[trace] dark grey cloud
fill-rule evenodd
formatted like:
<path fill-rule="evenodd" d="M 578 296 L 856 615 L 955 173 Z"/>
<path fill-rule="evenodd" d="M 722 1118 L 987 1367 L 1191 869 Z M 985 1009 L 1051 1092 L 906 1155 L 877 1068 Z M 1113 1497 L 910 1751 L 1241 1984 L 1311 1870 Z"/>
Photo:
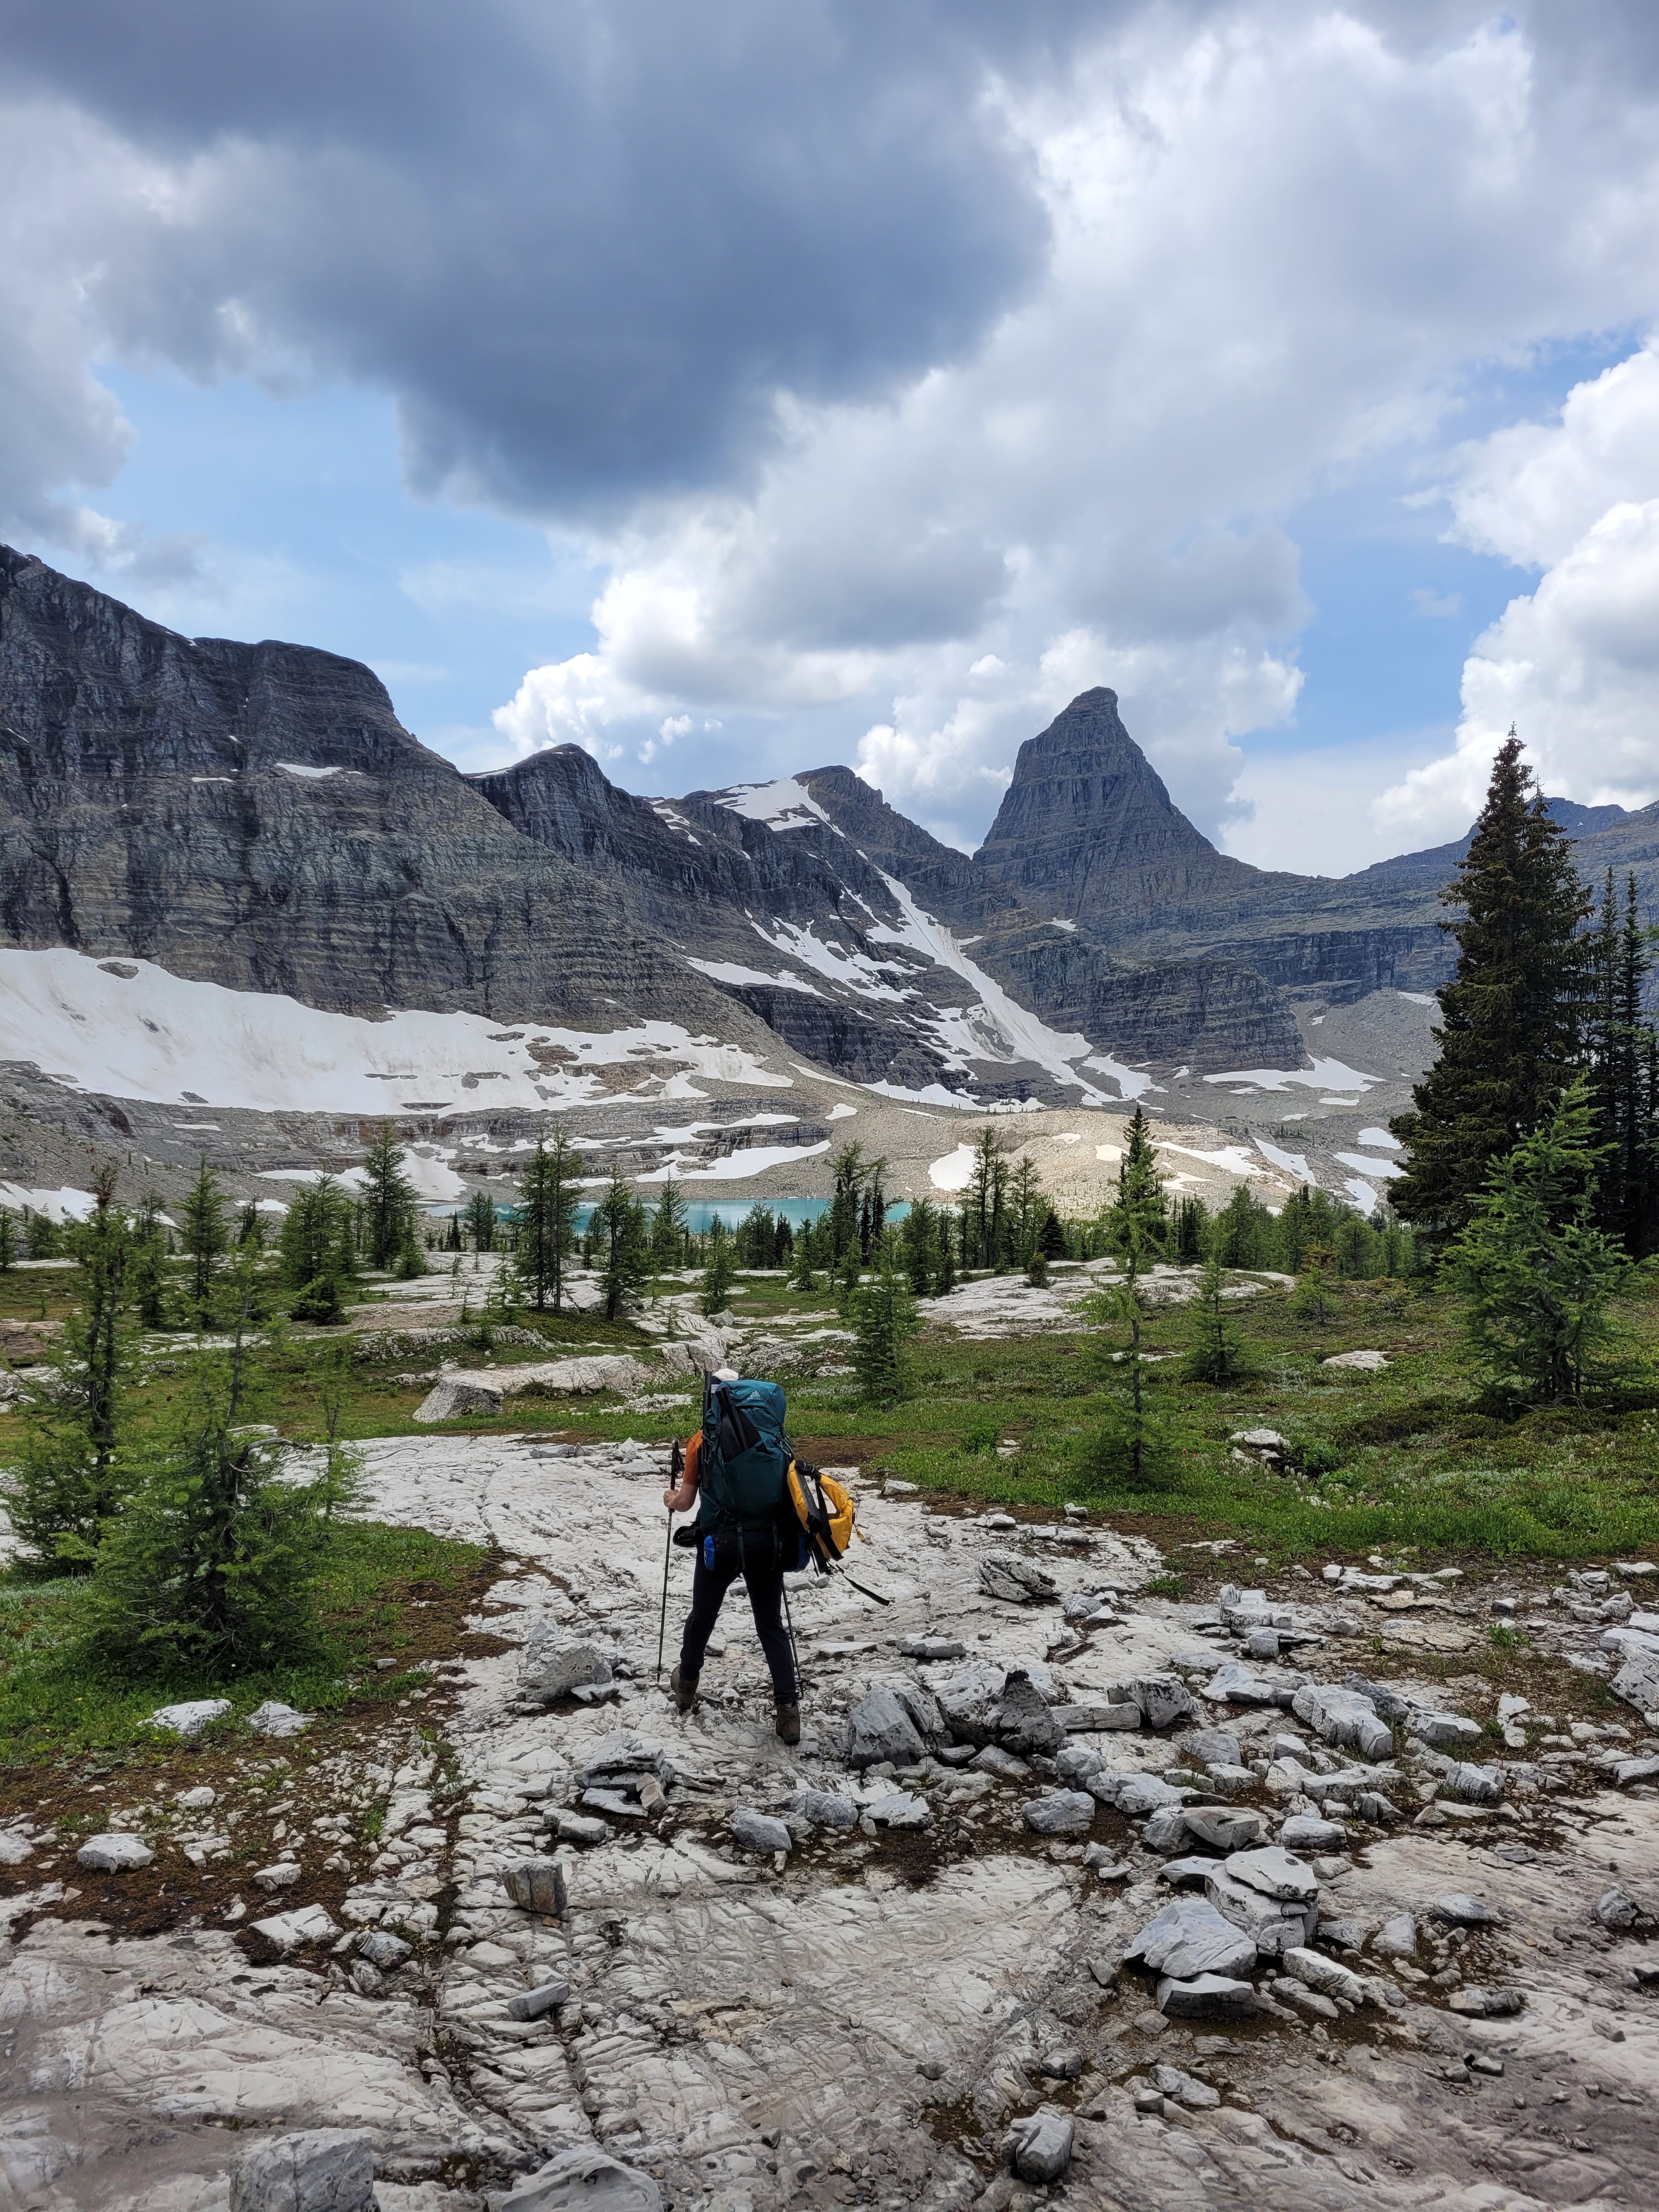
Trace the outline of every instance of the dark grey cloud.
<path fill-rule="evenodd" d="M 952 0 L 790 0 L 477 1 L 295 0 L 250 9 L 171 0 L 135 9 L 125 0 L 37 0 L 9 14 L 0 46 L 12 85 L 94 115 L 175 180 L 164 219 L 143 198 L 121 200 L 90 252 L 93 305 L 122 349 L 176 361 L 198 374 L 310 369 L 387 388 L 400 400 L 409 477 L 416 487 L 564 517 L 653 493 L 736 479 L 771 442 L 775 398 L 866 401 L 964 354 L 1042 275 L 1048 227 L 1031 174 L 988 90 L 1000 72 L 1030 77 L 1133 9 L 1044 0 L 1014 9 Z"/>

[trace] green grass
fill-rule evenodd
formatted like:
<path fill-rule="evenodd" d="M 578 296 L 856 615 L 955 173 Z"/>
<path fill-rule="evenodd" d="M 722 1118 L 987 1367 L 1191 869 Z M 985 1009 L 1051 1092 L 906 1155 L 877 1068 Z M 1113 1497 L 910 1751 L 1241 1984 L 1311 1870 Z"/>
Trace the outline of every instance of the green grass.
<path fill-rule="evenodd" d="M 450 1641 L 441 1632 L 462 1602 L 488 1556 L 481 1547 L 442 1539 L 422 1531 L 364 1522 L 343 1523 L 317 1592 L 324 1641 L 310 1657 L 290 1666 L 224 1681 L 188 1668 L 153 1676 L 137 1686 L 106 1671 L 82 1626 L 82 1581 L 30 1582 L 16 1569 L 0 1579 L 0 1767 L 156 1742 L 145 1717 L 160 1705 L 198 1698 L 226 1696 L 233 1707 L 209 1735 L 233 1733 L 238 1719 L 269 1697 L 320 1714 L 365 1701 L 391 1703 L 421 1680 L 406 1669 L 423 1643 Z M 361 1671 L 381 1656 L 405 1662 L 383 1673 Z"/>

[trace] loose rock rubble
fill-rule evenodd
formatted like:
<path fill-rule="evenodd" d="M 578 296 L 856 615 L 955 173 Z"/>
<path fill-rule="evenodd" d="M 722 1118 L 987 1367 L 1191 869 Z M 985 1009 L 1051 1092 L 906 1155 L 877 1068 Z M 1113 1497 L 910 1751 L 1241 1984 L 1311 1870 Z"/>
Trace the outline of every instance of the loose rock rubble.
<path fill-rule="evenodd" d="M 1616 1722 L 1560 1734 L 1515 1698 L 1503 1714 L 1413 1673 L 1413 1646 L 1344 1634 L 1347 1609 L 1424 1585 L 1389 1573 L 1221 1592 L 1202 1606 L 1147 1594 L 1164 1564 L 1150 1545 L 1073 1516 L 1052 1527 L 933 1515 L 923 1499 L 860 1487 L 861 1576 L 891 1601 L 878 1607 L 842 1581 L 791 1583 L 805 1680 L 802 1743 L 781 1745 L 747 1613 L 729 1604 L 689 1717 L 653 1681 L 662 1560 L 662 1455 L 643 1448 L 444 1435 L 366 1446 L 370 1510 L 495 1546 L 507 1563 L 477 1620 L 507 1647 L 446 1669 L 446 1702 L 412 1709 L 363 1787 L 373 1821 L 272 1838 L 273 1894 L 211 1926 L 116 1940 L 76 1917 L 76 1871 L 23 1823 L 0 1858 L 10 1928 L 0 2005 L 8 2045 L 0 2170 L 27 2212 L 98 2204 L 155 2212 L 222 2203 L 233 2169 L 277 2138 L 330 2128 L 368 2133 L 382 2212 L 554 2211 L 567 2203 L 732 2212 L 854 2202 L 1010 2212 L 1034 2190 L 1121 2211 L 1505 2212 L 1659 2202 L 1659 1742 Z M 213 1845 L 220 1803 L 184 1804 L 141 1840 L 111 1801 L 109 1834 L 155 1860 L 109 1882 L 150 1880 Z M 690 1584 L 674 1560 L 670 1649 Z"/>

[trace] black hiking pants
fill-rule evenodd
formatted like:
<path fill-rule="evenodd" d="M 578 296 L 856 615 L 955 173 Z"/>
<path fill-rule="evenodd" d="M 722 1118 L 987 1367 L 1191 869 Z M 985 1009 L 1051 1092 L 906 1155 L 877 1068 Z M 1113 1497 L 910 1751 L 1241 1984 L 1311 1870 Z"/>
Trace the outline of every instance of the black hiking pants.
<path fill-rule="evenodd" d="M 798 1703 L 799 1690 L 790 1640 L 782 1618 L 783 1578 L 774 1535 L 769 1528 L 743 1547 L 735 1533 L 715 1538 L 713 1566 L 706 1563 L 706 1543 L 700 1538 L 696 1556 L 691 1607 L 684 1633 L 679 1663 L 680 1677 L 690 1683 L 697 1678 L 726 1592 L 740 1573 L 744 1580 L 757 1634 L 769 1668 L 776 1702 L 782 1705 Z"/>

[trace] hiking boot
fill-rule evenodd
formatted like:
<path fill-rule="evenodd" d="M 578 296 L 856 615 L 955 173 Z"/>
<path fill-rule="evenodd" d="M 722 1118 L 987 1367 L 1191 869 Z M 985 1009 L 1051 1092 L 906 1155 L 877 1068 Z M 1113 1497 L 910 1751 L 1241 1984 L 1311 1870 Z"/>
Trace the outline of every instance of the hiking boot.
<path fill-rule="evenodd" d="M 697 1678 L 688 1680 L 683 1677 L 679 1668 L 677 1665 L 671 1672 L 669 1686 L 679 1711 L 683 1713 L 689 1711 L 698 1703 Z"/>
<path fill-rule="evenodd" d="M 778 1703 L 775 1711 L 775 1732 L 785 1744 L 793 1746 L 799 1743 L 801 1731 L 799 1704 Z"/>

